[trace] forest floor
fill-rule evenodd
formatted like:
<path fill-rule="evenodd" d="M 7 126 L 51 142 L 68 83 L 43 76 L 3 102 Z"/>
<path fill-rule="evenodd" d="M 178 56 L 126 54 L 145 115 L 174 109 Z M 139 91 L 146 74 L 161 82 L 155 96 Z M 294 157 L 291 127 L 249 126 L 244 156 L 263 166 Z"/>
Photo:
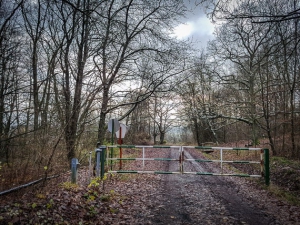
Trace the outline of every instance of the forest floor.
<path fill-rule="evenodd" d="M 148 224 L 285 224 L 300 224 L 300 163 L 276 157 L 271 160 L 271 183 L 269 187 L 265 186 L 262 178 L 221 177 L 217 176 L 200 176 L 188 174 L 157 175 L 151 174 L 111 174 L 106 176 L 104 181 L 94 178 L 89 183 L 89 175 L 88 168 L 84 167 L 80 168 L 77 186 L 70 183 L 70 172 L 47 182 L 46 186 L 37 185 L 0 197 L 0 224 Z M 162 170 L 177 171 L 177 165 L 173 162 L 161 162 L 158 168 L 156 162 L 150 161 L 147 164 L 147 170 Z M 185 164 L 185 170 L 190 171 L 195 170 L 202 171 L 218 172 L 219 168 L 213 165 L 190 163 Z M 247 173 L 256 173 L 257 169 L 251 166 L 239 165 L 231 166 L 224 167 L 225 172 L 236 171 Z M 218 153 L 203 154 L 197 150 L 189 150 L 187 157 L 207 158 L 216 158 Z M 124 165 L 124 169 L 142 170 L 141 162 L 133 161 Z M 172 150 L 159 157 L 178 157 L 178 150 Z M 233 160 L 250 155 L 241 153 L 225 155 Z M 157 152 L 149 151 L 147 157 L 157 157 Z"/>

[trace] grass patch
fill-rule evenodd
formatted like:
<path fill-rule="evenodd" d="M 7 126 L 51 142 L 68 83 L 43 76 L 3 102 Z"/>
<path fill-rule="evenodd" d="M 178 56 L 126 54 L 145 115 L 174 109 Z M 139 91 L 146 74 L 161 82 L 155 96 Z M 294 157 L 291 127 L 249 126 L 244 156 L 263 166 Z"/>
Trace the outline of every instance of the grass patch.
<path fill-rule="evenodd" d="M 59 184 L 60 187 L 66 190 L 77 190 L 79 187 L 77 184 L 69 182 L 66 182 Z"/>
<path fill-rule="evenodd" d="M 271 184 L 267 189 L 269 192 L 273 194 L 277 197 L 282 200 L 284 200 L 288 202 L 293 205 L 298 206 L 300 206 L 300 201 L 298 197 L 290 192 L 284 190 L 277 186 L 278 185 Z"/>
<path fill-rule="evenodd" d="M 300 169 L 300 161 L 298 160 L 293 160 L 282 157 L 274 156 L 270 158 L 271 166 L 273 167 L 282 166 L 291 167 L 298 170 Z"/>
<path fill-rule="evenodd" d="M 290 162 L 291 161 L 286 158 L 282 157 L 273 156 L 271 159 L 272 161 L 276 163 L 276 162 L 282 165 L 289 165 Z"/>

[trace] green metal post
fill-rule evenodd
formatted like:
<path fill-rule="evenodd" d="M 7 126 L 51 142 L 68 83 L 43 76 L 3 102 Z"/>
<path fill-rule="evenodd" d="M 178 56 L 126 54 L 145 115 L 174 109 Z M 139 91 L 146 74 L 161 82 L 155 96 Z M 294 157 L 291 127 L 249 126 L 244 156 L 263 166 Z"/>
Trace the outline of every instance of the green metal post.
<path fill-rule="evenodd" d="M 105 166 L 105 156 L 106 146 L 100 146 L 101 151 L 102 149 L 101 154 L 101 158 L 100 156 L 101 162 L 101 178 L 102 180 L 104 176 Z"/>
<path fill-rule="evenodd" d="M 114 145 L 114 120 L 112 120 L 112 132 L 111 141 L 111 145 Z M 110 158 L 113 158 L 113 148 L 111 148 L 110 151 Z M 111 159 L 110 163 L 111 171 L 112 169 L 112 161 Z"/>
<path fill-rule="evenodd" d="M 268 187 L 270 183 L 270 172 L 269 167 L 270 169 L 269 164 L 269 149 L 264 149 L 264 159 L 265 175 L 264 173 L 265 179 L 265 183 Z"/>

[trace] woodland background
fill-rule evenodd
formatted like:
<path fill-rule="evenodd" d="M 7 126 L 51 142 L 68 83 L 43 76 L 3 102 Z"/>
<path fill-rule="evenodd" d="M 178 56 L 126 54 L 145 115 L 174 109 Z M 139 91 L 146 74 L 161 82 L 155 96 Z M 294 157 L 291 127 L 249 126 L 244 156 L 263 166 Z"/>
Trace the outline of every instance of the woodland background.
<path fill-rule="evenodd" d="M 206 49 L 198 49 L 193 40 L 178 40 L 172 33 L 188 9 L 183 1 L 162 0 L 158 1 L 135 0 L 0 0 L 0 170 L 2 188 L 68 170 L 72 158 L 76 156 L 83 165 L 87 162 L 89 152 L 95 149 L 97 143 L 110 144 L 110 135 L 107 131 L 108 119 L 116 118 L 130 128 L 123 143 L 138 144 L 180 144 L 201 145 L 204 141 L 219 144 L 244 140 L 251 146 L 268 143 L 273 155 L 300 159 L 299 125 L 300 101 L 300 51 L 299 47 L 300 35 L 299 18 L 300 0 L 272 0 L 215 1 L 203 0 L 196 6 L 205 8 L 210 18 L 215 24 L 215 39 L 210 42 Z"/>

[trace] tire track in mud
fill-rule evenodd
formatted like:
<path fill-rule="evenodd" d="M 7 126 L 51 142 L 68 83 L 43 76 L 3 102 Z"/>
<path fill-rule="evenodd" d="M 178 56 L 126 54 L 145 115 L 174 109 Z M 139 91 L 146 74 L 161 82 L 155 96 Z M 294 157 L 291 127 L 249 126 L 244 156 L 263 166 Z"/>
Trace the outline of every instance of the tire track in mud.
<path fill-rule="evenodd" d="M 238 184 L 234 182 L 235 178 L 231 179 L 227 177 L 211 176 L 204 176 L 187 174 L 177 175 L 162 175 L 161 188 L 155 198 L 158 203 L 154 209 L 153 213 L 152 224 L 241 224 L 247 224 L 252 225 L 263 224 L 278 224 L 273 217 L 254 207 L 255 199 L 249 199 L 244 196 L 239 194 L 239 188 Z M 205 172 L 217 170 L 213 164 L 204 163 L 200 163 L 193 161 L 186 161 L 184 165 L 184 169 L 190 171 Z M 194 155 L 185 151 L 185 158 L 204 158 L 201 153 Z M 178 171 L 178 163 L 169 163 L 168 171 Z M 179 154 L 178 150 L 170 150 L 170 158 L 178 158 Z"/>

